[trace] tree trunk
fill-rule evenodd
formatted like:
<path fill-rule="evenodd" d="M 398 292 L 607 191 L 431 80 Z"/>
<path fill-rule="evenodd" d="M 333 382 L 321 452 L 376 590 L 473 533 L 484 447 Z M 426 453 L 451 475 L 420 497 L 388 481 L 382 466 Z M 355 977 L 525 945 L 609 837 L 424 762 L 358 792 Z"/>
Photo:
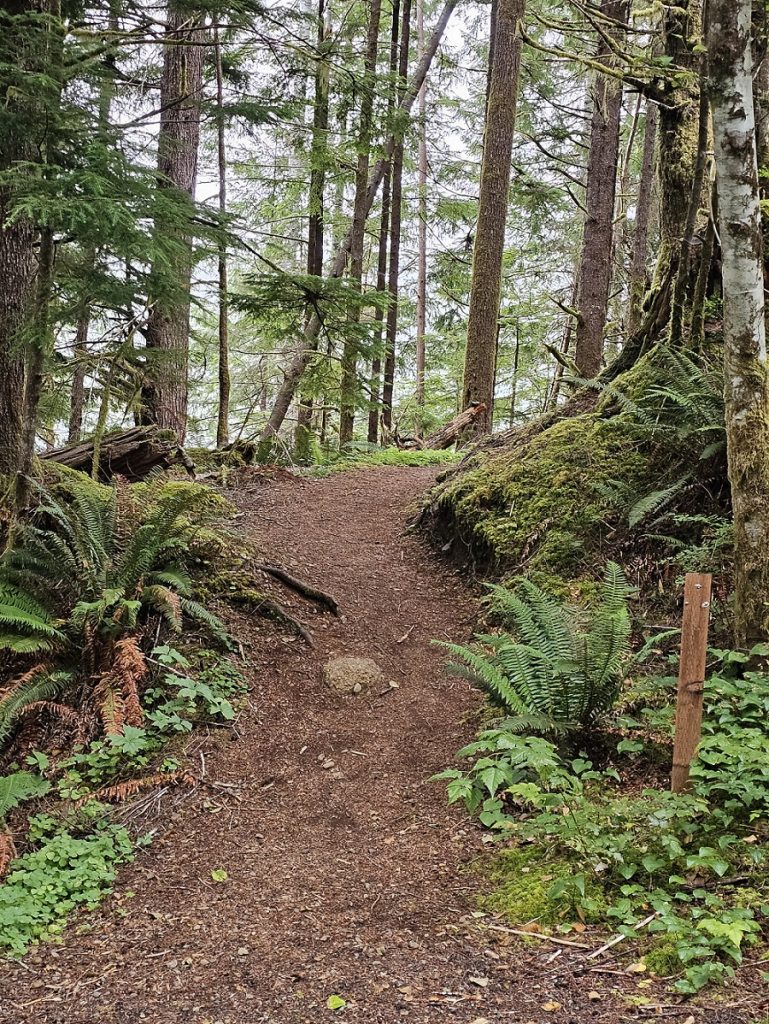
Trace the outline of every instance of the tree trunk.
<path fill-rule="evenodd" d="M 642 160 L 636 203 L 631 264 L 629 277 L 627 325 L 628 336 L 634 334 L 640 326 L 642 304 L 647 285 L 647 264 L 649 228 L 654 180 L 655 158 L 658 112 L 657 104 L 647 103 Z"/>
<path fill-rule="evenodd" d="M 31 220 L 23 214 L 8 222 L 15 202 L 11 184 L 0 188 L 0 476 L 11 476 L 17 471 L 21 448 L 25 337 L 29 308 L 32 297 L 35 268 L 34 246 L 37 232 Z M 5 122 L 0 149 L 0 173 L 6 176 L 20 161 L 35 160 L 32 136 L 28 129 L 35 116 L 33 101 L 22 91 L 8 87 L 3 100 Z M 38 4 L 26 2 L 12 2 L 2 5 L 3 59 L 25 71 L 34 63 L 35 46 L 30 46 L 22 19 L 23 14 L 40 10 Z"/>
<path fill-rule="evenodd" d="M 375 343 L 379 347 L 372 360 L 370 403 L 367 439 L 369 443 L 377 444 L 379 429 L 381 374 L 382 369 L 381 348 L 384 338 L 384 309 L 379 304 L 375 311 Z M 391 166 L 386 170 L 383 186 L 379 236 L 378 241 L 377 290 L 381 297 L 385 292 L 387 287 L 388 248 L 390 217 Z M 394 6 L 394 15 L 397 33 L 398 11 Z"/>
<path fill-rule="evenodd" d="M 161 114 L 158 141 L 159 188 L 179 192 L 193 201 L 196 187 L 200 125 L 200 111 L 206 34 L 200 16 L 172 3 L 168 10 L 160 95 Z M 187 384 L 190 317 L 190 287 L 193 263 L 192 234 L 189 225 L 181 226 L 177 217 L 160 214 L 155 219 L 155 232 L 178 242 L 172 294 L 167 290 L 154 298 L 146 329 L 146 341 L 148 353 L 147 380 L 143 393 L 144 420 L 175 431 L 181 444 L 186 434 L 188 388 Z"/>
<path fill-rule="evenodd" d="M 707 36 L 710 99 L 713 118 L 724 297 L 725 408 L 729 470 L 735 533 L 735 629 L 737 645 L 744 646 L 768 639 L 769 631 L 769 385 L 765 329 L 761 223 L 752 86 L 752 65 L 750 39 L 751 0 L 709 0 Z"/>
<path fill-rule="evenodd" d="M 44 227 L 40 235 L 34 299 L 30 317 L 30 335 L 27 341 L 24 388 L 22 407 L 21 437 L 15 498 L 16 509 L 23 509 L 27 504 L 35 445 L 38 410 L 44 383 L 45 363 L 53 348 L 53 338 L 50 323 L 50 308 L 52 300 L 56 248 L 52 229 Z"/>
<path fill-rule="evenodd" d="M 484 407 L 483 413 L 474 419 L 471 429 L 477 435 L 490 432 L 492 424 L 498 323 L 512 150 L 520 69 L 521 40 L 517 29 L 524 10 L 524 0 L 499 0 L 492 48 L 493 58 L 491 64 L 479 196 L 478 216 L 474 251 L 463 386 L 462 408 L 478 403 Z"/>
<path fill-rule="evenodd" d="M 313 346 L 323 325 L 316 312 L 309 322 L 298 344 L 290 365 L 287 369 L 268 421 L 261 434 L 261 442 L 267 442 L 276 436 L 282 425 L 302 376 L 313 355 Z M 428 72 L 441 40 L 458 0 L 447 0 L 432 35 L 399 105 L 399 111 L 403 121 L 409 113 Z M 382 156 L 372 170 L 368 181 L 366 212 L 369 212 L 385 174 L 385 170 L 394 150 L 397 139 L 403 130 L 400 126 L 388 139 Z M 334 256 L 329 277 L 340 278 L 346 266 L 351 240 L 349 230 Z"/>
<path fill-rule="evenodd" d="M 597 73 L 593 84 L 591 134 L 586 186 L 586 212 L 578 277 L 579 281 L 578 314 L 575 332 L 575 364 L 582 378 L 595 378 L 603 363 L 603 345 L 612 272 L 611 254 L 613 250 L 617 171 L 622 100 L 622 84 L 614 78 Z M 601 13 L 613 22 L 625 24 L 628 10 L 627 0 L 602 0 Z M 613 53 L 609 40 L 600 36 L 596 60 L 601 63 L 611 63 Z M 613 24 L 609 30 L 611 37 L 621 45 L 622 29 Z"/>
<path fill-rule="evenodd" d="M 84 383 L 86 367 L 88 334 L 90 323 L 90 310 L 87 303 L 77 320 L 73 349 L 74 353 L 74 363 L 70 396 L 71 405 L 68 426 L 68 443 L 76 443 L 81 439 L 85 397 Z"/>
<path fill-rule="evenodd" d="M 319 55 L 315 69 L 312 138 L 310 157 L 310 181 L 308 199 L 308 223 L 307 272 L 310 276 L 321 277 L 323 272 L 325 224 L 325 188 L 328 141 L 329 101 L 329 65 L 326 59 L 326 51 L 331 34 L 331 23 L 326 8 L 326 0 L 319 0 L 317 14 L 317 46 Z M 295 447 L 297 459 L 301 462 L 309 460 L 313 402 L 312 396 L 303 396 L 299 402 L 295 435 Z M 307 314 L 308 323 L 312 315 L 312 308 L 308 305 Z"/>
<path fill-rule="evenodd" d="M 369 170 L 381 6 L 381 0 L 370 0 L 365 60 L 357 146 L 358 152 L 350 247 L 350 263 L 349 274 L 359 293 L 362 289 L 365 231 L 368 209 L 366 200 Z M 349 317 L 351 328 L 344 340 L 341 367 L 340 415 L 339 440 L 340 448 L 349 443 L 353 437 L 357 384 L 357 368 L 359 345 L 357 333 L 361 310 L 359 306 Z"/>
<path fill-rule="evenodd" d="M 428 164 L 426 122 L 426 83 L 419 92 L 418 205 L 418 239 L 416 318 L 416 380 L 415 399 L 418 420 L 417 429 L 420 436 L 422 432 L 425 401 L 425 347 L 427 304 L 427 176 Z M 420 53 L 424 45 L 424 0 L 417 0 L 417 32 L 418 46 Z"/>
<path fill-rule="evenodd" d="M 222 241 L 219 246 L 218 261 L 218 285 L 219 299 L 218 322 L 218 408 L 216 442 L 217 448 L 223 448 L 229 441 L 229 412 L 231 385 L 229 361 L 228 280 L 228 259 L 226 242 Z M 218 206 L 223 229 L 227 211 L 227 173 L 223 86 L 223 74 L 220 31 L 217 23 L 214 36 L 216 73 L 217 123 L 217 152 L 219 185 Z"/>
<path fill-rule="evenodd" d="M 386 339 L 382 399 L 382 417 L 385 428 L 389 431 L 392 427 L 392 421 L 398 323 L 398 298 L 400 267 L 400 252 L 402 213 L 402 189 L 404 150 L 403 134 L 401 132 L 394 148 L 392 163 L 390 225 L 390 259 L 388 275 L 389 302 L 386 319 Z M 399 93 L 403 92 L 407 75 L 410 39 L 411 0 L 403 0 L 398 74 L 399 78 Z"/>
<path fill-rule="evenodd" d="M 686 303 L 698 217 L 702 205 L 703 191 L 708 151 L 708 143 L 710 124 L 710 115 L 707 91 L 704 86 L 705 72 L 705 57 L 700 57 L 700 79 L 702 83 L 700 90 L 697 141 L 697 148 L 686 219 L 681 240 L 671 306 L 669 333 L 669 343 L 673 346 L 681 345 L 683 338 L 684 312 Z"/>

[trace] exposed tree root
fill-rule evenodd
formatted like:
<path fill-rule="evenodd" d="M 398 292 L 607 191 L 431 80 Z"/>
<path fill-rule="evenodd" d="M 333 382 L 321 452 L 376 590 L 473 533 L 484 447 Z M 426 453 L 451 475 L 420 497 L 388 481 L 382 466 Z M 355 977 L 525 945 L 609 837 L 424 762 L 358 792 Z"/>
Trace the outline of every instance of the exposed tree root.
<path fill-rule="evenodd" d="M 254 563 L 254 568 L 278 580 L 288 587 L 307 599 L 324 607 L 335 615 L 339 615 L 339 604 L 333 596 L 310 585 L 296 578 L 280 567 L 264 563 Z"/>
<path fill-rule="evenodd" d="M 311 633 L 307 627 L 285 610 L 282 605 L 260 593 L 249 589 L 241 589 L 227 595 L 227 599 L 235 605 L 249 607 L 265 618 L 269 618 L 289 628 L 304 640 L 309 647 L 314 647 L 314 640 Z"/>

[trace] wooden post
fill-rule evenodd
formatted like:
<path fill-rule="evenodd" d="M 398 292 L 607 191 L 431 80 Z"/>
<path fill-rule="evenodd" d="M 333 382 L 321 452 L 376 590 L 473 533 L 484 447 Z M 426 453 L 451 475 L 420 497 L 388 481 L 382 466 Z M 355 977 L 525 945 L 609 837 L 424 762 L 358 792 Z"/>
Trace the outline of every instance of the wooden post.
<path fill-rule="evenodd" d="M 671 789 L 675 793 L 685 792 L 690 787 L 689 768 L 698 746 L 701 734 L 703 699 L 712 578 L 710 574 L 687 573 L 685 581 L 680 662 L 678 681 Z"/>

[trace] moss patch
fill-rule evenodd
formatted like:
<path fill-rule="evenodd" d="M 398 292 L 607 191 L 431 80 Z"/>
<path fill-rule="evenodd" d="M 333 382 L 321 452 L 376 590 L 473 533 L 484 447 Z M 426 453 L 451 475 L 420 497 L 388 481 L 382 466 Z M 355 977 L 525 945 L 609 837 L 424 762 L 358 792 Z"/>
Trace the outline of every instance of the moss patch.
<path fill-rule="evenodd" d="M 565 921 L 580 920 L 590 922 L 601 920 L 606 908 L 605 899 L 599 883 L 574 872 L 572 864 L 561 858 L 543 862 L 541 849 L 511 849 L 496 855 L 487 871 L 488 878 L 497 886 L 492 892 L 478 898 L 480 909 L 503 914 L 512 925 L 519 927 L 534 920 L 541 924 L 555 924 Z"/>
<path fill-rule="evenodd" d="M 498 569 L 517 571 L 525 570 L 542 586 L 559 577 L 573 579 L 619 522 L 611 484 L 640 489 L 653 484 L 657 475 L 643 449 L 636 426 L 617 417 L 605 419 L 595 412 L 561 420 L 535 437 L 513 457 L 505 450 L 491 453 L 482 464 L 445 482 L 437 498 L 439 508 L 450 515 L 462 539 L 475 553 Z"/>

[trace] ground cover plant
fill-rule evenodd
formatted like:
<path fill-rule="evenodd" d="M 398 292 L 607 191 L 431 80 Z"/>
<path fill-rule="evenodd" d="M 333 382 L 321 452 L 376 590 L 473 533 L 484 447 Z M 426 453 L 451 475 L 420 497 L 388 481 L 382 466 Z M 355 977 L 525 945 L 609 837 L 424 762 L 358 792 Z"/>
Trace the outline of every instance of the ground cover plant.
<path fill-rule="evenodd" d="M 617 930 L 652 974 L 667 978 L 677 993 L 692 996 L 710 983 L 729 981 L 749 948 L 763 943 L 769 931 L 769 877 L 765 851 L 769 796 L 766 756 L 769 749 L 769 674 L 754 665 L 767 651 L 761 646 L 748 653 L 712 649 L 705 687 L 703 737 L 691 773 L 691 792 L 675 795 L 666 788 L 673 727 L 674 678 L 663 674 L 640 677 L 620 688 L 632 665 L 627 643 L 610 701 L 600 702 L 603 719 L 584 717 L 578 729 L 562 717 L 501 718 L 499 704 L 518 713 L 539 708 L 531 692 L 515 688 L 513 700 L 499 700 L 517 671 L 538 686 L 544 666 L 561 700 L 568 702 L 574 685 L 573 673 L 553 673 L 552 651 L 543 651 L 542 619 L 533 624 L 519 613 L 534 592 L 526 582 L 514 604 L 516 635 L 481 636 L 484 654 L 457 649 L 497 706 L 497 718 L 457 755 L 463 766 L 441 772 L 451 802 L 461 801 L 502 842 L 504 851 L 490 869 L 495 889 L 480 901 L 485 910 L 503 914 L 515 927 L 547 927 L 568 931 L 579 921 Z M 570 613 L 563 607 L 554 622 L 568 622 Z M 509 651 L 506 663 L 499 660 L 499 650 Z M 536 593 L 534 607 L 541 607 L 542 596 Z M 654 789 L 645 780 L 659 779 Z M 544 606 L 550 616 L 553 601 Z"/>
<path fill-rule="evenodd" d="M 227 655 L 231 644 L 223 623 L 194 597 L 198 584 L 223 541 L 211 524 L 229 513 L 225 502 L 205 487 L 172 482 L 104 487 L 76 475 L 49 489 L 38 487 L 38 502 L 31 515 L 19 524 L 0 562 L 0 645 L 7 677 L 0 690 L 0 757 L 7 773 L 0 777 L 0 882 L 0 946 L 18 955 L 33 942 L 59 933 L 73 909 L 95 907 L 114 882 L 118 866 L 131 858 L 146 838 L 113 819 L 112 806 L 153 788 L 195 784 L 179 742 L 198 723 L 232 721 L 245 694 L 242 676 Z"/>

